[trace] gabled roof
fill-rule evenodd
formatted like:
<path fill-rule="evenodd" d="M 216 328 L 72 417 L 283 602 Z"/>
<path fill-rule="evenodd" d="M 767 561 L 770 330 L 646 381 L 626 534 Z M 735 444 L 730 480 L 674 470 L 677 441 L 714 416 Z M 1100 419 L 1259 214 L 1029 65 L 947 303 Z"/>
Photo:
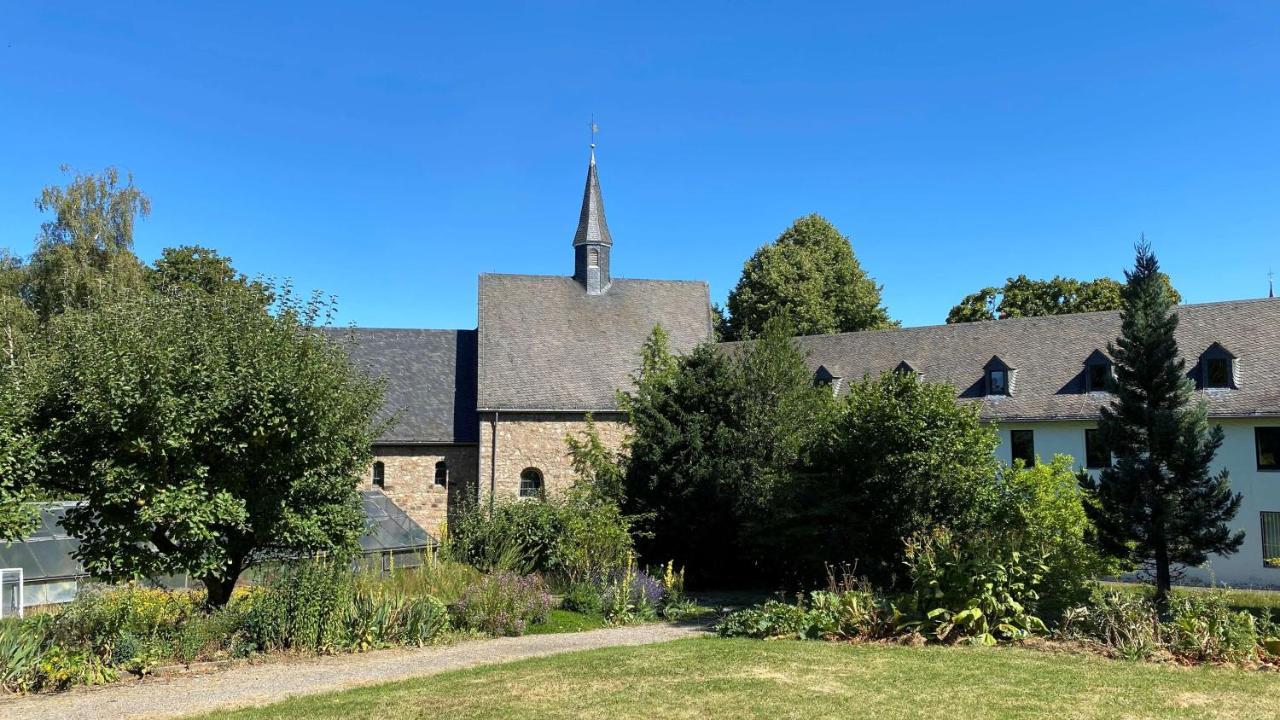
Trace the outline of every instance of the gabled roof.
<path fill-rule="evenodd" d="M 591 295 L 572 277 L 495 274 L 482 274 L 479 279 L 478 317 L 479 409 L 615 411 L 615 391 L 629 387 L 631 375 L 638 369 L 640 348 L 656 324 L 661 324 L 669 335 L 671 352 L 684 353 L 711 337 L 709 290 L 704 282 L 614 279 L 607 292 Z"/>
<path fill-rule="evenodd" d="M 478 422 L 476 412 L 476 330 L 381 329 L 377 328 L 332 328 L 327 331 L 337 340 L 344 343 L 354 361 L 373 375 L 386 379 L 386 398 L 378 420 L 395 417 L 395 422 L 379 438 L 379 444 L 474 443 L 478 441 Z"/>
<path fill-rule="evenodd" d="M 983 417 L 992 420 L 1038 420 L 1093 419 L 1110 398 L 1106 393 L 1084 393 L 1085 359 L 1117 337 L 1121 328 L 1118 311 L 1060 315 L 796 338 L 813 369 L 824 365 L 829 372 L 851 380 L 892 370 L 905 356 L 913 359 L 912 364 L 931 381 L 953 384 L 960 400 L 981 403 Z M 1213 417 L 1280 416 L 1280 299 L 1261 299 L 1180 306 L 1177 339 L 1190 376 L 1202 352 L 1216 342 L 1232 349 L 1245 373 L 1239 389 L 1198 394 L 1206 399 Z M 1013 396 L 984 397 L 984 366 L 995 354 L 1017 370 L 1017 389 Z"/>

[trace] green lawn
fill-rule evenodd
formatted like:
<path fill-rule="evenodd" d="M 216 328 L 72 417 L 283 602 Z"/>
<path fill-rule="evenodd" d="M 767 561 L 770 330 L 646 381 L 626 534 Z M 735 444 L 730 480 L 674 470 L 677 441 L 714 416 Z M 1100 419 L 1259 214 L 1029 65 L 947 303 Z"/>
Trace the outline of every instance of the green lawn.
<path fill-rule="evenodd" d="M 600 615 L 590 615 L 563 609 L 554 609 L 549 612 L 547 619 L 543 622 L 532 625 L 529 629 L 529 634 L 542 634 L 572 632 L 577 632 L 602 628 L 607 626 L 604 617 Z"/>
<path fill-rule="evenodd" d="M 584 652 L 448 673 L 433 677 L 292 700 L 275 705 L 213 716 L 220 720 L 258 718 L 377 718 L 606 718 L 610 720 L 672 718 L 1036 718 L 1074 719 L 1083 718 L 1280 718 L 1280 673 L 1209 667 L 1183 668 L 1015 648 L 931 647 L 829 644 L 820 642 L 729 640 L 706 638 L 639 647 Z"/>

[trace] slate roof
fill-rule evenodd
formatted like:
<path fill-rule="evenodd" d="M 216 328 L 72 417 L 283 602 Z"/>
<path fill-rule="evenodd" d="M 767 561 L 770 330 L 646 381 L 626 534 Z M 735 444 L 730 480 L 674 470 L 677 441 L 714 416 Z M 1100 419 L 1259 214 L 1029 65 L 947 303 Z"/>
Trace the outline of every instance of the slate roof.
<path fill-rule="evenodd" d="M 578 226 L 574 238 L 573 245 L 594 244 L 612 245 L 611 235 L 606 221 L 603 202 L 595 159 L 594 149 L 592 149 Z"/>
<path fill-rule="evenodd" d="M 1015 319 L 796 338 L 815 371 L 820 367 L 847 383 L 892 370 L 905 360 L 930 382 L 945 382 L 955 386 L 961 400 L 981 403 L 983 418 L 1003 421 L 1093 419 L 1111 395 L 1084 392 L 1084 363 L 1094 350 L 1106 352 L 1107 342 L 1119 335 L 1119 312 L 1110 311 L 1059 316 Z M 1208 400 L 1211 415 L 1221 417 L 1280 416 L 1280 299 L 1261 299 L 1180 306 L 1177 339 L 1190 376 L 1202 352 L 1218 341 L 1238 357 L 1239 389 L 1208 389 L 1196 393 Z M 1011 397 L 984 397 L 983 366 L 996 355 L 1014 369 Z"/>
<path fill-rule="evenodd" d="M 398 415 L 397 420 L 379 439 L 379 444 L 474 443 L 478 441 L 478 423 L 476 411 L 476 330 L 381 329 L 373 328 L 338 328 L 328 330 L 337 339 L 355 341 L 346 345 L 353 360 L 372 374 L 386 379 L 386 402 L 379 416 L 379 420 Z"/>
<path fill-rule="evenodd" d="M 615 390 L 627 387 L 639 363 L 639 350 L 654 326 L 660 323 L 669 334 L 672 352 L 683 353 L 711 337 L 709 289 L 703 281 L 673 281 L 614 279 L 606 292 L 592 296 L 572 277 L 499 274 L 482 274 L 479 279 L 478 316 L 479 409 L 484 410 L 582 410 L 605 411 L 616 409 Z"/>

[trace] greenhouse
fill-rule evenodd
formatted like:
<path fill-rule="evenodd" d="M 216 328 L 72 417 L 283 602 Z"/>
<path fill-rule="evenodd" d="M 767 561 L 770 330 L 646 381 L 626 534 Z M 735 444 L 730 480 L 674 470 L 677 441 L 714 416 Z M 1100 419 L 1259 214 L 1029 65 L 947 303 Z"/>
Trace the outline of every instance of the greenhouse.
<path fill-rule="evenodd" d="M 90 579 L 73 555 L 80 542 L 67 534 L 61 522 L 67 510 L 77 506 L 78 502 L 50 502 L 40 504 L 38 526 L 22 541 L 0 544 L 0 618 L 20 615 L 24 608 L 70 602 Z M 383 571 L 419 564 L 423 551 L 435 546 L 438 542 L 379 490 L 361 492 L 367 532 L 359 539 L 364 567 L 381 567 Z M 185 574 L 155 578 L 149 582 L 163 587 L 184 588 L 193 583 Z"/>

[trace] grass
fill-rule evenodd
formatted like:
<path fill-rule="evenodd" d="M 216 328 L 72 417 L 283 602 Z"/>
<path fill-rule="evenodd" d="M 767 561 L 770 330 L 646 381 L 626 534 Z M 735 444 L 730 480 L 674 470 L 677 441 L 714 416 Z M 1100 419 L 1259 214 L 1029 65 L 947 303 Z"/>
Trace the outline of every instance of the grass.
<path fill-rule="evenodd" d="M 553 633 L 576 632 L 599 629 L 607 626 L 604 617 L 600 615 L 590 615 L 563 609 L 552 609 L 548 615 L 546 621 L 530 626 L 528 634 L 548 634 Z"/>
<path fill-rule="evenodd" d="M 217 715 L 218 720 L 410 718 L 606 718 L 610 720 L 719 717 L 750 718 L 981 718 L 1004 719 L 1052 717 L 1067 719 L 1260 718 L 1280 715 L 1280 674 L 1215 667 L 1188 668 L 1107 660 L 1099 657 L 1014 648 L 926 647 L 712 639 L 708 638 L 629 648 L 612 648 L 451 672 L 432 677 L 290 700 L 273 705 Z"/>
<path fill-rule="evenodd" d="M 1190 596 L 1212 592 L 1226 593 L 1228 605 L 1237 610 L 1247 610 L 1260 617 L 1267 617 L 1280 622 L 1280 591 L 1272 590 L 1250 589 L 1214 588 L 1192 586 L 1174 586 L 1173 597 Z M 1150 597 L 1155 593 L 1152 585 L 1126 582 L 1102 582 L 1103 587 L 1109 590 L 1135 593 Z"/>

